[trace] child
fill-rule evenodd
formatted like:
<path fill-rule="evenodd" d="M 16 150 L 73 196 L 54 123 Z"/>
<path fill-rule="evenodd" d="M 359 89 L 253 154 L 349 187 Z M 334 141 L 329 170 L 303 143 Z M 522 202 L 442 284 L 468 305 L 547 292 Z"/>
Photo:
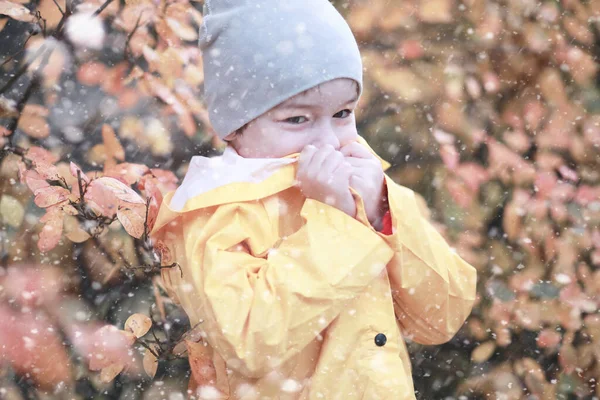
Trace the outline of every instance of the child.
<path fill-rule="evenodd" d="M 476 271 L 455 254 L 421 214 L 413 192 L 393 182 L 383 172 L 387 164 L 376 156 L 357 133 L 354 112 L 362 87 L 362 66 L 357 44 L 347 24 L 327 0 L 207 0 L 201 43 L 204 59 L 206 97 L 213 129 L 230 144 L 221 158 L 193 157 L 182 185 L 165 198 L 152 234 L 164 265 L 180 264 L 163 274 L 167 286 L 202 334 L 208 366 L 196 374 L 200 398 L 244 399 L 415 399 L 409 359 L 403 336 L 422 344 L 440 344 L 452 338 L 469 314 L 475 297 Z"/>

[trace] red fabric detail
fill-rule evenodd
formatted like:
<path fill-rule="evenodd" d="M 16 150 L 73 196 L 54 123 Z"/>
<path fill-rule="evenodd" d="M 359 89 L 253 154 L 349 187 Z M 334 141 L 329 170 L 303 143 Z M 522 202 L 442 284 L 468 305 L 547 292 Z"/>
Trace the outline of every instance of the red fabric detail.
<path fill-rule="evenodd" d="M 380 232 L 383 234 L 387 235 L 391 235 L 393 233 L 392 228 L 392 220 L 390 211 L 388 210 L 383 217 L 382 224 L 382 228 Z"/>

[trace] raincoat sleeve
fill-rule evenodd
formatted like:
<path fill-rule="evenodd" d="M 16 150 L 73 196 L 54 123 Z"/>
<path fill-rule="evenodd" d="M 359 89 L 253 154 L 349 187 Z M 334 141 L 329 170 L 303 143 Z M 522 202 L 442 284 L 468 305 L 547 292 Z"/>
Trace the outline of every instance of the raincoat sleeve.
<path fill-rule="evenodd" d="M 397 184 L 390 178 L 386 176 L 392 233 L 388 235 L 380 234 L 394 251 L 394 255 L 387 267 L 397 319 L 405 335 L 418 343 L 428 345 L 439 344 L 449 341 L 460 328 L 470 313 L 475 299 L 476 285 L 476 270 L 453 251 L 442 237 L 421 213 L 413 191 Z"/>
<path fill-rule="evenodd" d="M 383 239 L 363 224 L 332 207 L 309 199 L 300 211 L 305 224 L 291 236 L 278 237 L 278 217 L 270 216 L 262 202 L 243 202 L 222 205 L 205 218 L 189 218 L 185 229 L 187 260 L 193 274 L 194 292 L 199 296 L 203 328 L 208 342 L 220 354 L 230 367 L 249 377 L 260 377 L 298 353 L 313 340 L 333 321 L 355 296 L 359 295 L 375 276 L 382 272 L 392 256 L 392 251 Z"/>

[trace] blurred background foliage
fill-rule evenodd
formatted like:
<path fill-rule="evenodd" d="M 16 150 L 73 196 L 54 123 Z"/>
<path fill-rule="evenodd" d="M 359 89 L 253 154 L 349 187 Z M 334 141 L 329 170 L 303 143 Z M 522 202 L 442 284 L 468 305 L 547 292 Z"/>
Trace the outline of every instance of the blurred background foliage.
<path fill-rule="evenodd" d="M 600 110 L 600 0 L 405 0 L 336 0 L 335 5 L 346 16 L 360 44 L 365 67 L 365 91 L 358 108 L 359 130 L 377 152 L 393 164 L 390 176 L 420 193 L 431 209 L 431 219 L 457 251 L 479 271 L 478 301 L 466 325 L 450 343 L 430 348 L 409 343 L 418 399 L 600 399 Z M 190 156 L 218 154 L 224 146 L 213 136 L 201 96 L 203 78 L 201 53 L 196 45 L 202 2 L 183 0 L 0 0 L 0 321 L 0 397 L 10 399 L 40 398 L 185 399 L 191 374 L 188 362 L 201 360 L 184 314 L 169 299 L 161 285 L 158 259 L 146 234 L 161 198 L 183 176 Z"/>

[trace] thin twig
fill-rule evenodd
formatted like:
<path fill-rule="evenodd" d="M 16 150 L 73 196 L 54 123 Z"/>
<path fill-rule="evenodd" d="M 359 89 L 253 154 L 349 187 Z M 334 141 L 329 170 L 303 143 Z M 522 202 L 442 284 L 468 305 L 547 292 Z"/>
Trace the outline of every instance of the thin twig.
<path fill-rule="evenodd" d="M 111 4 L 113 0 L 106 0 L 93 14 L 94 17 L 98 16 L 99 14 Z"/>
<path fill-rule="evenodd" d="M 39 86 L 39 77 L 36 75 L 31 81 L 24 94 L 19 101 L 16 107 L 17 114 L 11 121 L 7 128 L 9 132 L 8 136 L 6 136 L 8 140 L 8 145 L 12 147 L 12 141 L 21 116 L 22 116 L 23 110 L 26 104 L 30 97 L 33 93 Z"/>
<path fill-rule="evenodd" d="M 16 82 L 29 68 L 34 61 L 46 50 L 46 46 L 40 46 L 34 55 L 15 73 L 13 77 L 6 82 L 0 89 L 0 94 L 2 94 Z"/>
<path fill-rule="evenodd" d="M 65 5 L 65 9 L 61 18 L 61 19 L 58 24 L 55 32 L 53 36 L 58 39 L 60 39 L 62 35 L 62 31 L 67 19 L 72 13 L 71 4 L 71 0 L 66 0 Z"/>
<path fill-rule="evenodd" d="M 144 228 L 143 241 L 146 242 L 148 238 L 149 230 L 148 224 L 149 208 L 151 200 L 150 196 L 146 201 L 146 208 L 145 215 Z"/>
<path fill-rule="evenodd" d="M 56 0 L 53 0 L 58 9 L 61 13 L 63 16 L 65 13 L 62 9 L 61 7 Z"/>
<path fill-rule="evenodd" d="M 25 47 L 30 38 L 34 35 L 30 34 L 27 38 L 23 44 L 23 49 L 22 49 L 10 56 L 4 61 L 0 64 L 0 68 L 7 64 L 9 62 L 17 56 L 25 51 Z"/>
<path fill-rule="evenodd" d="M 133 64 L 135 64 L 135 62 L 131 60 L 129 60 L 130 56 L 129 48 L 129 44 L 133 36 L 137 30 L 139 28 L 142 15 L 143 15 L 143 10 L 138 17 L 138 18 L 134 27 L 127 37 L 124 48 L 124 58 L 128 60 Z"/>

